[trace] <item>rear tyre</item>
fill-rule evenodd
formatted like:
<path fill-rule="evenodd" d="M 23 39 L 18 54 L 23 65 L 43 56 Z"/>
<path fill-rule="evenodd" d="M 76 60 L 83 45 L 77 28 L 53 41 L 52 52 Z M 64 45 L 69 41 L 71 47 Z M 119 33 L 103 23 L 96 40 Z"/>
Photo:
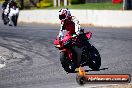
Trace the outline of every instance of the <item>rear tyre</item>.
<path fill-rule="evenodd" d="M 93 46 L 92 47 L 89 53 L 89 67 L 93 70 L 99 70 L 99 69 L 101 65 L 101 58 L 99 53 L 97 49 Z"/>
<path fill-rule="evenodd" d="M 60 59 L 62 66 L 66 72 L 70 73 L 74 73 L 76 68 L 76 66 L 74 62 L 69 60 L 68 58 L 68 54 L 67 56 L 66 53 L 62 51 L 61 53 L 60 51 Z"/>

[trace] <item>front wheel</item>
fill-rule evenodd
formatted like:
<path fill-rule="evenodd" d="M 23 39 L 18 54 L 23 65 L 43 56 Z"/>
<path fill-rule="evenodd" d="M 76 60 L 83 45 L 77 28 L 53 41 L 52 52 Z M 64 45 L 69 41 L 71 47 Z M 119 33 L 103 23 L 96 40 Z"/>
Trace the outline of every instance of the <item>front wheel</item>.
<path fill-rule="evenodd" d="M 17 26 L 17 23 L 18 15 L 16 15 L 12 17 L 12 19 L 14 26 Z"/>
<path fill-rule="evenodd" d="M 4 14 L 3 15 L 3 21 L 4 25 L 7 25 L 9 21 L 8 16 Z"/>
<path fill-rule="evenodd" d="M 60 52 L 60 59 L 62 66 L 66 72 L 70 73 L 74 73 L 76 68 L 76 66 L 74 62 L 69 60 L 68 57 L 68 56 L 65 52 L 61 51 L 63 52 Z"/>
<path fill-rule="evenodd" d="M 99 69 L 101 65 L 101 58 L 99 53 L 97 49 L 93 46 L 92 47 L 89 53 L 89 67 L 93 70 L 99 70 Z"/>

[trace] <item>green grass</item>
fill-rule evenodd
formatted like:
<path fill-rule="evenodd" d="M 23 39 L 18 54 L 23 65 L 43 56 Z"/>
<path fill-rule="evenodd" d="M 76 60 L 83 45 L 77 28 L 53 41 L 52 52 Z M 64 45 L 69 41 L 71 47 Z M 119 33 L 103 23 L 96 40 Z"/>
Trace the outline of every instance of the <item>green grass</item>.
<path fill-rule="evenodd" d="M 71 5 L 71 6 L 67 6 L 67 8 L 69 8 L 69 9 L 120 10 L 122 9 L 122 4 L 113 4 L 113 3 L 87 3 L 87 4 L 77 4 L 77 5 Z M 43 8 L 43 9 L 60 9 L 60 8 L 65 8 L 62 5 L 61 7 L 45 7 L 45 8 Z M 41 9 L 42 9 L 42 8 Z"/>
<path fill-rule="evenodd" d="M 108 2 L 104 3 L 94 3 L 80 4 L 76 4 L 69 6 L 65 7 L 67 8 L 72 9 L 86 9 L 99 10 L 121 10 L 123 6 L 121 2 L 121 4 L 114 4 L 111 2 Z M 64 6 L 59 7 L 55 7 L 51 6 L 52 7 L 47 7 L 39 8 L 40 9 L 57 9 L 64 8 Z M 33 9 L 39 9 L 35 7 L 34 7 L 30 8 Z M 0 3 L 4 2 L 2 1 L 4 0 L 0 0 Z"/>

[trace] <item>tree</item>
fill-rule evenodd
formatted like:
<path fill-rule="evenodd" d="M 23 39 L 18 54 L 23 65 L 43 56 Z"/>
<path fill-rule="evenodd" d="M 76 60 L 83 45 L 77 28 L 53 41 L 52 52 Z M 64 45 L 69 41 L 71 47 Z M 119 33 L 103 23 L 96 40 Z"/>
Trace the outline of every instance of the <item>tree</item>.
<path fill-rule="evenodd" d="M 71 0 L 68 0 L 68 4 L 70 7 L 71 3 Z"/>
<path fill-rule="evenodd" d="M 31 4 L 35 6 L 36 7 L 37 7 L 37 3 L 41 1 L 39 0 L 29 0 Z"/>
<path fill-rule="evenodd" d="M 19 1 L 21 8 L 19 9 L 24 9 L 24 0 L 19 0 Z"/>
<path fill-rule="evenodd" d="M 56 0 L 52 1 L 54 2 L 54 7 L 58 6 L 57 5 L 57 1 Z"/>
<path fill-rule="evenodd" d="M 67 6 L 67 0 L 64 0 L 64 6 Z"/>

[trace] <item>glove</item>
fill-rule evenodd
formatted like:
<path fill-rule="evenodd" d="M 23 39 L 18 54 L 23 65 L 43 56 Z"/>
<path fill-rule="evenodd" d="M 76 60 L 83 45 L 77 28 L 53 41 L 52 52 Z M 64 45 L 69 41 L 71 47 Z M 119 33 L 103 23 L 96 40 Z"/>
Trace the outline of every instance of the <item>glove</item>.
<path fill-rule="evenodd" d="M 61 29 L 59 32 L 59 40 L 61 41 L 63 38 L 64 37 L 63 32 Z"/>
<path fill-rule="evenodd" d="M 72 37 L 75 38 L 78 36 L 75 34 L 73 34 Z"/>
<path fill-rule="evenodd" d="M 59 39 L 61 42 L 64 36 L 59 36 Z"/>

